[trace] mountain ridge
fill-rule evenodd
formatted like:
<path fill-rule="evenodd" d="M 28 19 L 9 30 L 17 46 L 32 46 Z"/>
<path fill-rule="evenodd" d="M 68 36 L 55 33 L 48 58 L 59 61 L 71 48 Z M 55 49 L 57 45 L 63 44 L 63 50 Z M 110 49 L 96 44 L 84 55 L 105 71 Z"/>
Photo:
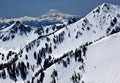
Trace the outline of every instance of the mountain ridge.
<path fill-rule="evenodd" d="M 113 36 L 113 40 L 115 39 L 114 38 L 113 34 L 117 35 L 117 32 L 119 35 L 120 27 L 120 17 L 117 15 L 120 14 L 118 6 L 110 5 L 110 8 L 106 8 L 110 10 L 110 12 L 105 9 L 103 9 L 103 5 L 106 7 L 105 3 L 100 6 L 97 7 L 87 15 L 76 22 L 72 23 L 68 25 L 64 25 L 64 26 L 59 24 L 60 26 L 54 25 L 41 28 L 40 27 L 37 31 L 35 30 L 30 30 L 33 32 L 29 34 L 26 35 L 29 37 L 34 38 L 29 41 L 27 40 L 29 39 L 21 39 L 23 42 L 24 40 L 28 42 L 29 43 L 25 44 L 17 50 L 12 49 L 12 48 L 15 42 L 19 43 L 18 42 L 18 39 L 15 39 L 16 41 L 11 40 L 6 42 L 0 41 L 4 47 L 5 48 L 11 48 L 8 50 L 0 49 L 1 50 L 0 55 L 0 62 L 1 60 L 0 67 L 1 71 L 0 74 L 1 78 L 0 80 L 2 83 L 7 81 L 12 82 L 16 82 L 37 83 L 42 83 L 40 82 L 46 83 L 50 82 L 55 83 L 55 82 L 60 83 L 76 83 L 78 82 L 83 83 L 83 81 L 87 81 L 88 80 L 84 80 L 84 76 L 85 72 L 86 72 L 90 73 L 84 68 L 88 68 L 85 66 L 89 63 L 86 63 L 87 59 L 93 59 L 87 56 L 89 56 L 89 49 L 93 44 L 97 44 L 100 41 L 108 38 Z M 12 42 L 14 43 L 12 44 L 11 42 L 11 46 L 9 46 L 10 42 L 9 44 L 10 41 Z M 25 37 L 22 34 L 21 38 Z M 36 34 L 38 35 L 35 37 L 33 36 Z M 5 44 L 8 42 L 8 46 Z M 41 33 L 43 34 L 38 34 L 39 33 L 37 32 Z M 15 47 L 17 47 L 16 44 Z M 34 27 L 29 27 L 32 28 Z M 1 48 L 3 47 L 2 45 Z M 90 51 L 93 52 L 95 51 Z"/>

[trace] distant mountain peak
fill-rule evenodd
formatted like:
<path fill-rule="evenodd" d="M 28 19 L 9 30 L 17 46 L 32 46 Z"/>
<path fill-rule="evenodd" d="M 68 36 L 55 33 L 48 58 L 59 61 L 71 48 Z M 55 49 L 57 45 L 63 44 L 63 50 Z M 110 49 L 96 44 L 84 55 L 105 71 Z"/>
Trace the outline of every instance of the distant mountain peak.
<path fill-rule="evenodd" d="M 62 13 L 56 9 L 51 9 L 50 8 L 49 13 Z"/>
<path fill-rule="evenodd" d="M 5 25 L 9 22 L 14 22 L 19 21 L 24 24 L 27 25 L 37 27 L 45 26 L 49 25 L 60 24 L 64 23 L 62 24 L 67 24 L 68 22 L 68 20 L 75 18 L 77 20 L 79 20 L 80 17 L 76 15 L 74 15 L 63 13 L 55 9 L 53 9 L 49 10 L 47 13 L 43 13 L 45 14 L 38 16 L 40 17 L 35 17 L 23 16 L 19 18 L 0 18 L 0 28 L 3 27 L 1 28 L 7 27 Z"/>
<path fill-rule="evenodd" d="M 64 17 L 70 17 L 75 15 L 73 15 L 64 13 L 56 9 L 51 9 L 46 13 L 41 16 L 44 17 L 57 17 L 61 16 Z"/>

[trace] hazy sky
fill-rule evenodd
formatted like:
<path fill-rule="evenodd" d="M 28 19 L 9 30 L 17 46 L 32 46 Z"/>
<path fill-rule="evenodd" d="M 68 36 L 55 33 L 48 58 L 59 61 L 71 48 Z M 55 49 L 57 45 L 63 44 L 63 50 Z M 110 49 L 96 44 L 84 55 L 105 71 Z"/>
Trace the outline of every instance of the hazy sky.
<path fill-rule="evenodd" d="M 52 9 L 56 9 L 63 12 L 77 15 L 83 16 L 90 12 L 93 9 L 98 5 L 102 4 L 103 2 L 107 2 L 115 4 L 119 4 L 118 5 L 120 4 L 120 0 L 0 0 L 0 17 L 14 17 L 29 16 L 40 16 L 40 15 L 45 13 L 49 10 Z"/>

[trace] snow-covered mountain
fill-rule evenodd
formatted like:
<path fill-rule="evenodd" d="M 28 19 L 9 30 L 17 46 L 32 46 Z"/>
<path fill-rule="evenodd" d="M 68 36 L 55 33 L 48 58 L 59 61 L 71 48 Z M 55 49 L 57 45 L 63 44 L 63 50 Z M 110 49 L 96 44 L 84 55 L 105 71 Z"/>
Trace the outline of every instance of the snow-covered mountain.
<path fill-rule="evenodd" d="M 120 38 L 119 39 L 120 31 L 120 7 L 109 3 L 104 3 L 102 4 L 97 7 L 87 15 L 79 20 L 74 20 L 68 21 L 68 24 L 65 24 L 65 20 L 64 19 L 60 19 L 62 23 L 57 23 L 53 25 L 41 26 L 43 27 L 36 28 L 32 26 L 28 25 L 26 25 L 22 22 L 17 21 L 5 27 L 0 30 L 0 44 L 1 42 L 0 49 L 0 82 L 2 83 L 6 82 L 27 83 L 97 83 L 101 82 L 106 83 L 119 83 L 119 71 L 116 69 L 119 69 L 119 63 L 119 57 L 119 43 L 118 45 Z M 46 14 L 41 16 L 40 19 L 54 19 L 54 17 L 61 18 L 68 18 L 64 16 L 72 17 L 71 16 L 71 15 L 61 13 L 56 10 L 49 10 L 51 11 Z M 110 77 L 113 73 L 113 78 L 111 79 Z M 7 41 L 4 41 L 4 37 L 6 39 L 7 36 Z M 111 68 L 108 72 L 108 66 Z M 113 48 L 117 48 L 115 49 L 112 51 Z M 14 37 L 11 36 L 14 35 Z M 100 54 L 103 53 L 102 55 Z M 114 78 L 117 77 L 116 79 Z"/>
<path fill-rule="evenodd" d="M 0 21 L 0 28 L 6 26 L 4 25 L 8 25 L 8 22 L 10 24 L 14 22 L 19 21 L 27 25 L 37 27 L 45 26 L 59 24 L 65 24 L 66 25 L 70 23 L 75 22 L 80 19 L 80 17 L 76 15 L 74 15 L 63 13 L 55 9 L 52 9 L 50 10 L 46 13 L 38 17 L 30 17 L 26 16 L 18 18 L 1 18 Z"/>
<path fill-rule="evenodd" d="M 77 21 L 81 18 L 80 17 L 75 15 L 66 14 L 54 9 L 49 10 L 46 14 L 44 14 L 39 17 L 30 17 L 26 16 L 19 18 L 1 18 L 0 20 L 0 24 L 2 27 L 0 29 L 0 41 L 1 45 L 0 45 L 3 49 L 7 50 L 11 48 L 15 50 L 16 48 L 16 46 L 19 51 L 21 47 L 22 48 L 27 44 L 32 41 L 38 38 L 38 36 L 40 36 L 44 35 L 44 36 L 54 32 L 62 28 L 63 27 L 64 27 Z M 24 35 L 24 40 L 22 39 L 23 37 Z M 26 31 L 28 32 L 23 32 L 25 31 L 28 30 Z M 30 31 L 28 31 L 29 28 Z M 23 31 L 18 31 L 21 30 Z M 21 40 L 23 41 L 20 41 Z"/>
<path fill-rule="evenodd" d="M 1 42 L 0 47 L 6 50 L 12 49 L 16 50 L 15 49 L 21 50 L 19 49 L 23 47 L 30 42 L 38 37 L 38 34 L 34 33 L 35 32 L 35 28 L 31 27 L 30 27 L 27 25 L 22 24 L 22 23 L 18 21 L 16 22 L 15 22 L 7 27 L 4 28 L 0 30 L 0 44 Z"/>

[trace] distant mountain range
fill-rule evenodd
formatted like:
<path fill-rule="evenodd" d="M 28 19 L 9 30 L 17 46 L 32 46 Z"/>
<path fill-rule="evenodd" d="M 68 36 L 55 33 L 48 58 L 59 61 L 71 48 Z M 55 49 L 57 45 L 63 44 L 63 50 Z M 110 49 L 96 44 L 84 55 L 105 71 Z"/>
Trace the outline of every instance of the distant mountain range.
<path fill-rule="evenodd" d="M 119 54 L 120 47 L 119 43 L 120 39 L 120 6 L 115 5 L 108 3 L 104 3 L 98 6 L 87 15 L 85 17 L 81 18 L 75 15 L 66 14 L 54 9 L 51 10 L 47 13 L 38 17 L 29 17 L 27 16 L 19 18 L 0 18 L 0 25 L 1 27 L 0 32 L 0 83 L 8 83 L 6 82 L 13 83 L 120 83 L 119 76 L 119 70 L 120 66 L 119 62 L 120 52 Z"/>
<path fill-rule="evenodd" d="M 69 21 L 76 20 L 76 21 L 80 19 L 80 17 L 76 15 L 66 14 L 59 11 L 55 9 L 53 9 L 49 10 L 46 14 L 44 14 L 38 17 L 30 17 L 26 16 L 18 18 L 1 18 L 0 21 L 0 27 L 2 27 L 2 26 L 11 24 L 16 21 L 19 21 L 27 25 L 37 27 L 45 26 L 49 25 L 60 24 L 67 24 L 68 22 Z"/>

